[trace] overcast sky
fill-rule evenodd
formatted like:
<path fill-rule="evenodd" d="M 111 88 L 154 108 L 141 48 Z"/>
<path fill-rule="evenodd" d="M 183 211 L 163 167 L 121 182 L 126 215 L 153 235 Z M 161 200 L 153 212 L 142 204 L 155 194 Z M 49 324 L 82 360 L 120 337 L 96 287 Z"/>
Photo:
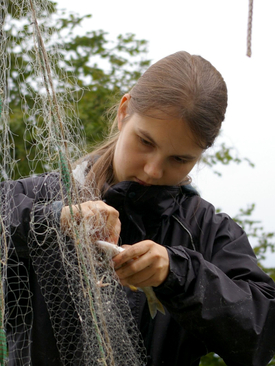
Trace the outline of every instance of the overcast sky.
<path fill-rule="evenodd" d="M 274 162 L 275 150 L 275 114 L 274 110 L 275 90 L 274 52 L 275 36 L 275 0 L 254 0 L 252 39 L 252 58 L 247 58 L 246 53 L 247 21 L 249 0 L 140 0 L 136 2 L 123 2 L 112 0 L 91 1 L 83 0 L 56 0 L 58 6 L 82 14 L 93 14 L 92 18 L 85 23 L 85 30 L 93 30 L 102 29 L 109 33 L 110 38 L 115 38 L 118 34 L 135 33 L 137 39 L 146 39 L 149 43 L 147 57 L 155 61 L 171 53 L 181 50 L 185 50 L 193 54 L 198 54 L 209 60 L 222 74 L 227 84 L 229 93 L 229 103 L 221 139 L 230 146 L 235 147 L 241 157 L 248 157 L 255 165 L 254 169 L 249 167 L 247 163 L 229 166 L 222 170 L 224 175 L 220 178 L 200 164 L 193 172 L 192 177 L 203 198 L 209 201 L 233 217 L 241 207 L 245 209 L 249 203 L 256 203 L 256 209 L 253 218 L 261 221 L 267 231 L 275 231 L 274 209 L 275 205 L 275 166 Z M 269 256 L 268 265 L 275 265 L 275 256 Z"/>

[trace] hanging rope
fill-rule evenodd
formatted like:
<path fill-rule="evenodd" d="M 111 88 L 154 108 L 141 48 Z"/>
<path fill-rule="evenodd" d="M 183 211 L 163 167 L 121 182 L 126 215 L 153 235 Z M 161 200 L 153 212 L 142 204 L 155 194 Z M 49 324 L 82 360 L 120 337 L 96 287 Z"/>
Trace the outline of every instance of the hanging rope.
<path fill-rule="evenodd" d="M 251 46 L 252 32 L 252 28 L 253 10 L 253 0 L 249 0 L 249 6 L 248 21 L 247 38 L 247 54 L 245 54 L 249 57 L 251 57 L 252 52 L 251 51 Z"/>
<path fill-rule="evenodd" d="M 7 351 L 6 336 L 4 328 L 4 299 L 2 285 L 2 274 L 1 276 L 2 268 L 0 271 L 0 366 L 3 366 L 7 357 Z M 1 119 L 2 107 L 2 99 L 1 97 L 2 91 L 0 88 L 0 117 Z M 1 241 L 2 227 L 2 222 L 0 222 L 0 239 Z M 0 250 L 0 256 L 2 259 L 2 254 Z M 0 263 L 1 268 L 2 267 L 2 263 Z M 0 247 L 1 249 L 1 244 Z"/>

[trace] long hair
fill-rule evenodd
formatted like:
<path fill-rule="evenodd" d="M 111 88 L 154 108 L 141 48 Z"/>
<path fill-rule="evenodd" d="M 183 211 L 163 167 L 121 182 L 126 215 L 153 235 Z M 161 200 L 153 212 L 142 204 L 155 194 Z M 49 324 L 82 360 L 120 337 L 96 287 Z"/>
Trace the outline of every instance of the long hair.
<path fill-rule="evenodd" d="M 127 105 L 127 114 L 130 116 L 135 113 L 141 115 L 154 117 L 157 111 L 158 117 L 160 112 L 164 114 L 183 121 L 187 123 L 194 136 L 196 137 L 196 142 L 201 148 L 206 149 L 212 145 L 220 131 L 221 125 L 224 119 L 227 106 L 227 87 L 221 75 L 212 64 L 200 56 L 190 54 L 184 51 L 180 51 L 164 58 L 152 65 L 140 78 L 134 87 L 130 90 L 130 98 Z M 108 138 L 98 146 L 94 150 L 87 158 L 93 160 L 93 167 L 87 177 L 87 181 L 94 179 L 100 191 L 105 183 L 112 184 L 113 180 L 113 160 L 116 143 L 119 135 L 117 128 L 117 118 L 115 118 Z"/>

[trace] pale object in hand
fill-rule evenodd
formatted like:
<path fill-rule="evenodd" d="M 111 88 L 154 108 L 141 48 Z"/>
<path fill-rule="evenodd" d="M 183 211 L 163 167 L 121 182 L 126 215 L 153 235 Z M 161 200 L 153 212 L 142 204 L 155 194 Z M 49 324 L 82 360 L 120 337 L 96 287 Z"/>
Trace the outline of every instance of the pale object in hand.
<path fill-rule="evenodd" d="M 152 318 L 156 316 L 158 309 L 162 314 L 166 314 L 163 306 L 159 300 L 157 298 L 154 292 L 152 287 L 147 287 L 137 288 L 134 286 L 128 286 L 132 289 L 130 290 L 136 291 L 139 289 L 145 293 L 148 303 L 149 310 Z M 95 243 L 97 244 L 106 252 L 112 257 L 113 257 L 125 250 L 125 249 L 114 244 L 104 241 L 99 240 Z"/>

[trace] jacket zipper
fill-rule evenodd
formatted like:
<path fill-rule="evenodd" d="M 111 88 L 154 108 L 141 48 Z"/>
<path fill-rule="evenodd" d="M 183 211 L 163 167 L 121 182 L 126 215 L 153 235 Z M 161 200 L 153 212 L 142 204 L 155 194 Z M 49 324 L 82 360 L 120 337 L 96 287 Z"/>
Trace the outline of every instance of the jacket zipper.
<path fill-rule="evenodd" d="M 188 234 L 190 239 L 193 250 L 197 251 L 197 250 L 194 243 L 193 238 L 191 233 L 186 227 L 176 216 L 172 215 L 172 216 L 180 225 Z"/>

